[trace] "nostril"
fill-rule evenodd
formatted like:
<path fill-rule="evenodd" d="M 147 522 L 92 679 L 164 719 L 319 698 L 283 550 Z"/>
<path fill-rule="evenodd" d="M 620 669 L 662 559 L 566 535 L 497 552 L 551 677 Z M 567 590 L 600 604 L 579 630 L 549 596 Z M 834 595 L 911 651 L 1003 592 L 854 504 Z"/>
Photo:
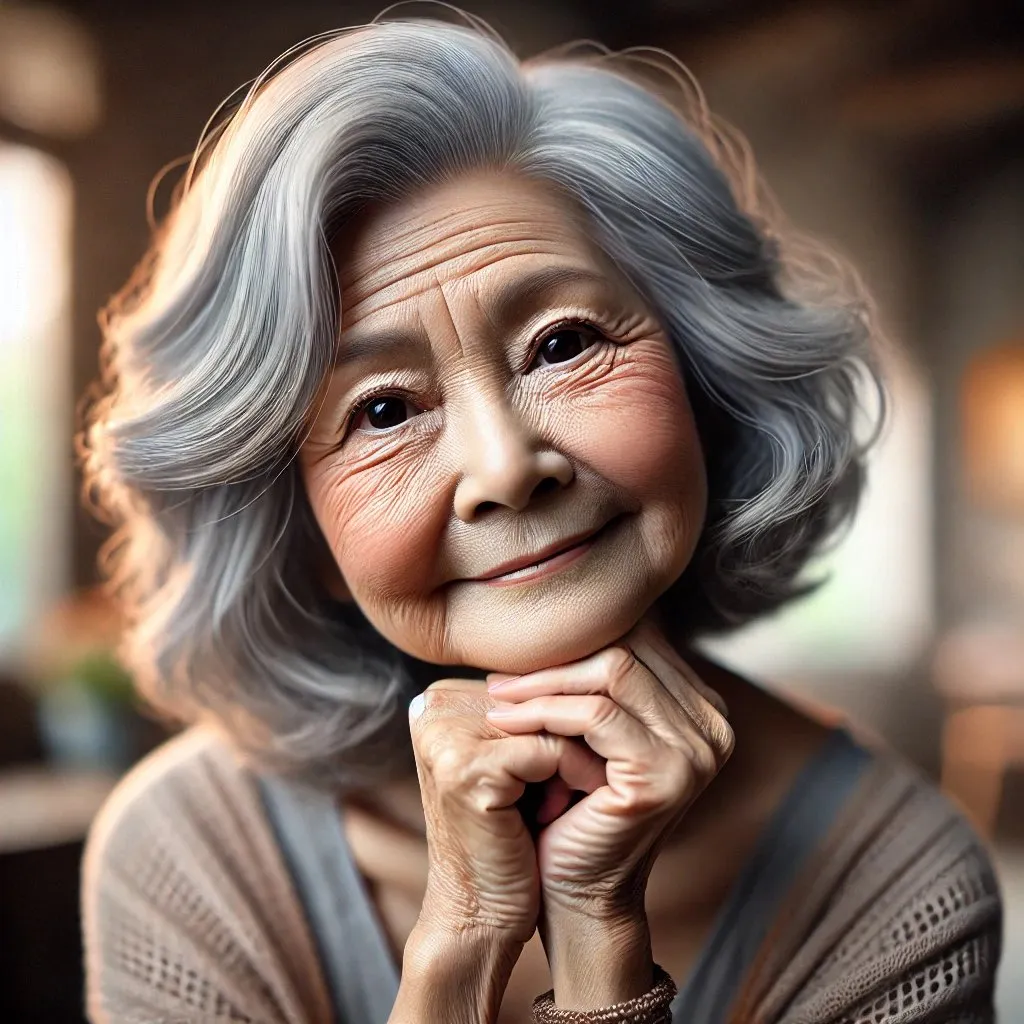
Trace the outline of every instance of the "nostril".
<path fill-rule="evenodd" d="M 534 489 L 531 495 L 531 499 L 540 497 L 547 494 L 560 489 L 561 485 L 559 481 L 553 477 L 546 477 L 539 482 Z"/>
<path fill-rule="evenodd" d="M 528 494 L 524 489 L 501 486 L 497 489 L 502 492 L 498 500 L 488 499 L 473 502 L 471 496 L 467 495 L 469 503 L 464 512 L 471 518 L 478 517 L 500 507 L 508 507 L 518 511 L 524 508 L 531 502 L 562 488 L 563 484 L 556 476 L 546 476 L 541 479 Z M 488 487 L 483 493 L 495 493 L 495 487 Z M 524 486 L 528 481 L 521 481 Z"/>

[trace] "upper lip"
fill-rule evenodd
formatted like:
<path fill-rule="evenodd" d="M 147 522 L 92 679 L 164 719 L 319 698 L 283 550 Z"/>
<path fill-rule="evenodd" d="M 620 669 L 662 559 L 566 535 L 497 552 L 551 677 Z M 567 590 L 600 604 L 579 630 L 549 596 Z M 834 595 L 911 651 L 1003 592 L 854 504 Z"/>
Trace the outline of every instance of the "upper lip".
<path fill-rule="evenodd" d="M 504 562 L 471 579 L 480 581 L 492 579 L 518 570 L 532 566 L 553 556 L 574 547 L 595 535 L 606 526 L 607 522 L 599 526 L 555 542 L 531 554 Z"/>

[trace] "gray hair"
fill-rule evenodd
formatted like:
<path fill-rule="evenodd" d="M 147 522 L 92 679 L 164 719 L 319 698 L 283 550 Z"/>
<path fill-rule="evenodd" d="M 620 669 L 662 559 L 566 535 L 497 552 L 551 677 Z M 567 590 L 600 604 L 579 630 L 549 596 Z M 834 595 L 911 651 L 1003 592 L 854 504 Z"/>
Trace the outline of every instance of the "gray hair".
<path fill-rule="evenodd" d="M 87 501 L 117 528 L 103 554 L 104 568 L 129 613 L 128 659 L 149 702 L 182 720 L 213 719 L 266 764 L 340 787 L 358 787 L 411 767 L 405 704 L 422 684 L 422 666 L 383 640 L 354 605 L 331 601 L 315 567 L 329 552 L 311 513 L 295 458 L 333 359 L 339 316 L 337 279 L 327 243 L 367 203 L 397 201 L 417 188 L 486 166 L 552 182 L 586 212 L 594 238 L 656 311 L 674 343 L 693 401 L 709 471 L 710 509 L 696 555 L 663 602 L 683 636 L 733 628 L 801 594 L 800 569 L 855 509 L 867 439 L 860 436 L 862 382 L 875 387 L 868 306 L 856 282 L 793 267 L 765 217 L 742 153 L 700 105 L 687 116 L 652 83 L 606 53 L 548 56 L 521 64 L 498 38 L 476 26 L 403 19 L 333 33 L 291 53 L 257 80 L 234 112 L 201 145 L 147 258 L 104 313 L 103 381 L 81 439 Z M 837 286 L 829 293 L 803 287 L 811 280 Z"/>

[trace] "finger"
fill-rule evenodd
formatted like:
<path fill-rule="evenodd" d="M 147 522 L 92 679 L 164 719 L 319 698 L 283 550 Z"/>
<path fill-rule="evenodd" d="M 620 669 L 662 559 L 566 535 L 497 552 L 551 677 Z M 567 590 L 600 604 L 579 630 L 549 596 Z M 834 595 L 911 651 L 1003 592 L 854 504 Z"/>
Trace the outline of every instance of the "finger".
<path fill-rule="evenodd" d="M 493 703 L 483 682 L 478 680 L 456 679 L 446 679 L 432 683 L 409 703 L 409 713 L 413 734 L 439 719 L 451 720 L 455 723 L 471 727 L 475 723 L 483 723 L 482 712 Z"/>
<path fill-rule="evenodd" d="M 628 644 L 635 640 L 651 649 L 678 672 L 723 716 L 728 717 L 728 707 L 724 698 L 701 678 L 698 672 L 675 647 L 658 627 L 651 623 L 643 620 L 624 639 Z"/>
<path fill-rule="evenodd" d="M 494 683 L 503 682 L 521 677 L 517 674 L 515 674 L 496 672 L 486 673 L 485 681 L 489 686 Z"/>
<path fill-rule="evenodd" d="M 601 695 L 570 696 L 566 695 L 550 695 L 534 698 L 527 702 L 496 707 L 487 712 L 488 719 L 505 731 L 516 733 L 543 731 L 565 737 L 582 737 L 592 750 L 607 760 L 626 761 L 636 758 L 646 758 L 657 740 L 645 726 L 608 697 Z"/>
<path fill-rule="evenodd" d="M 428 685 L 424 692 L 439 692 L 443 691 L 452 692 L 477 694 L 486 692 L 486 685 L 483 680 L 456 678 L 444 678 L 433 682 Z"/>
<path fill-rule="evenodd" d="M 691 718 L 698 730 L 708 741 L 717 746 L 724 744 L 731 732 L 725 720 L 728 716 L 728 708 L 721 696 L 701 680 L 698 674 L 656 628 L 646 623 L 642 623 L 624 638 L 625 642 L 662 682 L 665 688 Z"/>
<path fill-rule="evenodd" d="M 572 801 L 572 788 L 559 775 L 546 782 L 543 799 L 536 816 L 538 824 L 545 825 L 558 818 L 570 805 Z"/>
<path fill-rule="evenodd" d="M 488 687 L 489 695 L 503 706 L 511 705 L 549 695 L 603 695 L 614 701 L 633 717 L 668 742 L 681 731 L 694 728 L 694 721 L 656 675 L 626 646 L 618 645 L 606 648 L 579 661 L 531 673 Z"/>
<path fill-rule="evenodd" d="M 566 737 L 555 735 L 516 735 L 505 735 L 491 747 L 495 763 L 499 764 L 511 775 L 525 783 L 545 782 L 557 776 L 562 778 L 570 789 L 591 793 L 606 784 L 605 761 L 593 750 Z"/>

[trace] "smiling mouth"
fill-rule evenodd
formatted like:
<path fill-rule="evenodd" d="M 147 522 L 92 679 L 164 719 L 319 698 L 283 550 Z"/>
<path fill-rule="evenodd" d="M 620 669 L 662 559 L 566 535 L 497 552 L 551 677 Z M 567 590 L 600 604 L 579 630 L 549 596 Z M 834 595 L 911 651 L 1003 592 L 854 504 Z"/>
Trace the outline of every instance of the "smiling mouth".
<path fill-rule="evenodd" d="M 592 533 L 573 541 L 555 551 L 538 558 L 527 565 L 520 565 L 487 577 L 478 577 L 477 581 L 490 586 L 508 586 L 546 576 L 567 566 L 581 557 L 623 517 L 616 516 Z"/>

